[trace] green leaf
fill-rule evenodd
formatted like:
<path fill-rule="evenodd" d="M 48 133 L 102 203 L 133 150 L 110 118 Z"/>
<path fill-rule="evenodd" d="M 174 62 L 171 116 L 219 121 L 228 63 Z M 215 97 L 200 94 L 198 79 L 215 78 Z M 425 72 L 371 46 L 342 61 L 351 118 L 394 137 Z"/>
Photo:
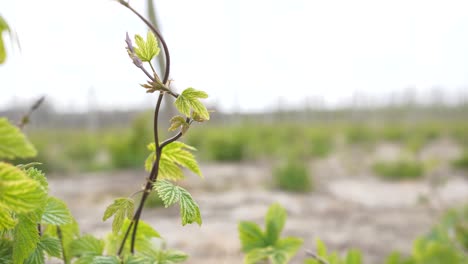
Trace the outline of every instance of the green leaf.
<path fill-rule="evenodd" d="M 44 213 L 43 213 L 41 222 L 44 223 L 54 225 L 62 225 L 72 223 L 72 216 L 66 204 L 61 200 L 57 198 L 53 197 L 48 197 L 47 202 Z"/>
<path fill-rule="evenodd" d="M 40 183 L 26 176 L 24 172 L 18 168 L 10 164 L 0 162 L 0 211 L 7 209 L 17 213 L 23 213 L 32 211 L 42 205 L 45 199 L 46 195 Z"/>
<path fill-rule="evenodd" d="M 37 152 L 33 145 L 29 142 L 23 134 L 17 127 L 13 125 L 5 118 L 0 118 L 0 159 L 4 158 L 8 159 L 33 157 L 37 155 Z"/>
<path fill-rule="evenodd" d="M 38 248 L 39 248 L 45 252 L 50 256 L 52 257 L 56 257 L 60 258 L 61 256 L 62 251 L 60 242 L 58 238 L 47 236 L 42 236 L 40 242 L 39 240 Z"/>
<path fill-rule="evenodd" d="M 167 181 L 163 180 L 159 180 L 152 186 L 158 193 L 158 194 L 163 201 L 166 207 L 167 207 L 179 201 L 181 211 L 182 225 L 189 224 L 195 222 L 201 225 L 202 221 L 200 212 L 199 208 L 197 204 L 193 199 L 189 192 L 183 188 L 175 185 Z"/>
<path fill-rule="evenodd" d="M 272 248 L 268 247 L 266 248 L 260 248 L 254 249 L 248 252 L 245 257 L 244 260 L 244 264 L 258 264 L 258 262 L 262 261 L 268 258 L 272 253 Z"/>
<path fill-rule="evenodd" d="M 295 255 L 302 245 L 303 244 L 303 240 L 299 238 L 293 237 L 289 237 L 281 239 L 280 239 L 275 246 L 275 258 L 277 262 L 273 263 L 286 263 Z M 276 255 L 280 255 L 282 256 L 276 256 Z M 278 262 L 279 261 L 284 261 L 282 262 Z"/>
<path fill-rule="evenodd" d="M 327 257 L 327 248 L 324 242 L 319 239 L 317 239 L 316 242 L 317 251 L 317 255 L 321 257 Z"/>
<path fill-rule="evenodd" d="M 175 102 L 175 105 L 179 111 L 189 117 L 191 116 L 191 111 L 195 112 L 200 117 L 205 120 L 209 120 L 210 118 L 209 113 L 205 106 L 199 101 L 199 98 L 203 99 L 209 97 L 205 92 L 197 90 L 193 88 L 187 88 L 179 95 Z"/>
<path fill-rule="evenodd" d="M 188 255 L 185 253 L 181 251 L 175 250 L 167 250 L 162 252 L 161 257 L 158 263 L 164 264 L 168 264 L 179 263 L 183 262 L 188 259 Z"/>
<path fill-rule="evenodd" d="M 85 235 L 81 237 L 72 241 L 70 246 L 71 250 L 70 252 L 72 256 L 76 257 L 87 256 L 97 256 L 102 255 L 102 254 L 104 247 L 104 242 L 90 235 Z"/>
<path fill-rule="evenodd" d="M 97 256 L 93 258 L 91 264 L 119 264 L 121 263 L 118 257 L 114 256 Z"/>
<path fill-rule="evenodd" d="M 202 178 L 203 176 L 200 169 L 195 157 L 189 150 L 193 151 L 197 149 L 178 141 L 171 143 L 164 147 L 161 157 L 159 168 L 159 178 L 161 179 L 178 180 L 184 178 L 183 172 L 180 167 L 185 167 Z M 155 148 L 155 143 L 148 144 L 148 148 L 151 152 L 145 162 L 145 169 L 150 172 L 154 163 L 156 156 L 154 152 Z"/>
<path fill-rule="evenodd" d="M 279 204 L 275 203 L 269 207 L 268 211 L 265 218 L 266 234 L 267 243 L 270 245 L 274 245 L 280 236 L 286 220 L 287 216 L 286 210 Z"/>
<path fill-rule="evenodd" d="M 3 239 L 0 239 L 0 263 L 5 264 L 12 264 L 12 252 L 13 248 L 12 241 L 7 240 Z"/>
<path fill-rule="evenodd" d="M 75 219 L 72 219 L 72 223 L 63 225 L 61 226 L 47 225 L 43 233 L 44 236 L 49 236 L 60 239 L 62 241 L 64 254 L 67 256 L 71 256 L 70 252 L 70 248 L 71 242 L 78 238 L 80 234 L 79 228 L 78 224 Z M 70 262 L 70 258 L 67 258 L 67 264 L 71 263 Z M 60 230 L 60 234 L 59 236 L 58 230 Z"/>
<path fill-rule="evenodd" d="M 136 235 L 136 239 L 135 246 L 136 251 L 140 253 L 150 253 L 153 244 L 152 242 L 154 238 L 160 238 L 160 235 L 152 226 L 141 220 L 140 219 L 138 226 L 138 231 Z M 122 228 L 116 233 L 110 233 L 106 238 L 106 252 L 109 254 L 116 254 L 118 249 L 127 229 L 131 222 L 131 221 L 125 218 Z M 124 250 L 124 252 L 130 251 L 130 243 L 126 243 Z"/>
<path fill-rule="evenodd" d="M 247 221 L 241 221 L 238 226 L 239 233 L 239 237 L 242 245 L 242 252 L 248 252 L 254 249 L 258 248 L 262 248 L 268 246 L 268 245 L 265 241 L 264 235 L 261 229 L 256 223 Z"/>
<path fill-rule="evenodd" d="M 3 31 L 10 31 L 10 29 L 6 21 L 0 16 L 0 64 L 2 64 L 5 62 L 6 58 L 6 51 L 4 41 L 2 35 L 3 35 Z"/>
<path fill-rule="evenodd" d="M 38 247 L 36 247 L 32 254 L 24 261 L 24 264 L 44 264 L 45 262 L 45 258 L 44 251 Z"/>
<path fill-rule="evenodd" d="M 0 230 L 6 230 L 14 228 L 17 223 L 17 220 L 12 217 L 12 213 L 8 210 L 5 208 L 0 207 Z"/>
<path fill-rule="evenodd" d="M 187 123 L 185 118 L 181 116 L 175 116 L 170 120 L 171 124 L 170 128 L 169 126 L 169 131 L 174 131 L 181 127 L 181 130 L 182 134 L 185 134 L 189 128 L 189 124 Z"/>
<path fill-rule="evenodd" d="M 175 141 L 167 145 L 163 150 L 162 154 L 162 158 L 167 159 L 179 165 L 188 169 L 202 178 L 202 174 L 194 155 L 187 150 L 193 150 L 191 151 L 197 150 L 190 146 L 179 141 Z"/>
<path fill-rule="evenodd" d="M 160 51 L 157 40 L 154 35 L 150 30 L 147 34 L 147 38 L 146 42 L 140 35 L 135 35 L 135 40 L 136 46 L 134 47 L 135 53 L 143 62 L 150 62 L 154 57 L 158 55 Z"/>
<path fill-rule="evenodd" d="M 362 262 L 362 256 L 360 252 L 356 250 L 349 250 L 346 257 L 346 264 L 361 264 Z"/>
<path fill-rule="evenodd" d="M 105 212 L 103 217 L 103 221 L 105 221 L 112 216 L 114 216 L 114 219 L 112 225 L 113 232 L 116 233 L 120 230 L 123 224 L 124 219 L 126 218 L 131 219 L 133 215 L 134 207 L 134 200 L 130 198 L 117 198 L 114 202 L 114 203 L 108 206 Z"/>
<path fill-rule="evenodd" d="M 47 178 L 46 178 L 44 173 L 41 171 L 35 168 L 30 168 L 25 171 L 25 172 L 28 177 L 35 180 L 40 183 L 40 184 L 43 188 L 43 189 L 47 194 L 48 190 L 48 183 Z"/>
<path fill-rule="evenodd" d="M 15 228 L 14 231 L 13 256 L 13 262 L 16 264 L 22 264 L 24 260 L 26 260 L 30 254 L 32 254 L 36 248 L 39 241 L 39 234 L 38 234 L 36 217 L 34 213 L 30 213 L 23 215 L 18 215 L 18 223 Z"/>

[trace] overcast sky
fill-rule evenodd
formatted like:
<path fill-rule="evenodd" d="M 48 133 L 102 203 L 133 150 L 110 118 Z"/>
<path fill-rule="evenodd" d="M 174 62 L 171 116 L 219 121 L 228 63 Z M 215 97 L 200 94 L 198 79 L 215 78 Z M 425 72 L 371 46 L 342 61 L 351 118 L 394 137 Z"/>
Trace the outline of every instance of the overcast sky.
<path fill-rule="evenodd" d="M 352 96 L 356 91 L 379 96 L 413 87 L 420 91 L 428 91 L 437 86 L 455 94 L 468 89 L 468 1 L 422 1 L 332 0 L 324 1 L 296 0 L 155 0 L 161 26 L 172 56 L 171 76 L 178 91 L 190 87 L 207 91 L 212 101 L 225 110 L 260 111 L 276 106 L 279 101 L 290 106 L 303 104 L 307 97 L 321 96 L 330 106 Z M 0 13 L 19 35 L 21 51 L 11 45 L 7 38 L 8 58 L 6 64 L 0 66 L 0 109 L 20 99 L 46 94 L 62 110 L 85 110 L 89 101 L 107 108 L 129 108 L 152 105 L 154 98 L 137 85 L 147 79 L 131 62 L 126 53 L 124 39 L 127 31 L 131 34 L 146 34 L 146 28 L 134 15 L 117 3 L 110 0 L 0 0 Z M 145 13 L 145 0 L 132 0 L 131 5 Z"/>

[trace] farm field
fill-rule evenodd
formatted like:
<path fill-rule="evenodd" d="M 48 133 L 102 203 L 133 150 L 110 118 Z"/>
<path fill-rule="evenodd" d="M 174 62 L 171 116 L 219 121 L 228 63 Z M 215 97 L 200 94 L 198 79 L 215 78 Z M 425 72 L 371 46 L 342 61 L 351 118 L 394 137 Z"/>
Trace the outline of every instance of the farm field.
<path fill-rule="evenodd" d="M 302 192 L 284 191 L 277 187 L 274 180 L 275 162 L 283 162 L 278 158 L 260 158 L 255 161 L 205 161 L 201 165 L 205 180 L 192 174 L 180 184 L 189 189 L 200 206 L 204 224 L 200 227 L 193 225 L 181 227 L 177 206 L 166 209 L 156 206 L 145 211 L 143 218 L 154 226 L 167 240 L 167 246 L 185 251 L 191 256 L 186 263 L 241 263 L 243 258 L 238 237 L 237 223 L 242 220 L 251 220 L 261 224 L 268 206 L 275 202 L 281 203 L 287 210 L 289 216 L 284 233 L 305 239 L 304 245 L 292 263 L 302 263 L 307 249 L 314 251 L 316 238 L 321 238 L 331 249 L 342 252 L 350 248 L 358 248 L 363 252 L 365 263 L 379 263 L 395 249 L 407 254 L 411 251 L 413 240 L 429 231 L 438 221 L 446 209 L 463 205 L 468 199 L 468 176 L 466 171 L 453 166 L 452 161 L 463 155 L 463 148 L 450 137 L 441 136 L 430 140 L 420 148 L 413 159 L 422 161 L 426 166 L 424 175 L 413 179 L 388 179 L 378 176 L 373 164 L 377 161 L 399 160 L 402 155 L 409 155 L 405 144 L 389 141 L 374 142 L 370 145 L 345 144 L 337 146 L 325 155 L 309 156 L 304 163 L 313 185 L 312 191 Z M 53 193 L 67 202 L 81 226 L 82 232 L 103 236 L 110 231 L 110 222 L 96 221 L 115 197 L 131 195 L 127 191 L 137 189 L 144 183 L 145 171 L 136 169 L 72 173 L 64 178 L 58 174 L 51 173 L 50 186 Z"/>

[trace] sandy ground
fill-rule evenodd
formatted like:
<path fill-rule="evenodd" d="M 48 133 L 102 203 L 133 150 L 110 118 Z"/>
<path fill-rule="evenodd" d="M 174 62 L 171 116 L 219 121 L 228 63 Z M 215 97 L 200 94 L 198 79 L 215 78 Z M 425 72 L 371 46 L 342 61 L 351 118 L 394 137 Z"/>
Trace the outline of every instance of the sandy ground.
<path fill-rule="evenodd" d="M 143 219 L 151 224 L 166 238 L 168 247 L 185 251 L 191 256 L 186 263 L 223 264 L 243 263 L 236 223 L 242 220 L 250 220 L 263 224 L 264 214 L 271 203 L 278 202 L 287 208 L 289 217 L 283 234 L 302 237 L 305 242 L 299 253 L 292 263 L 301 263 L 306 256 L 305 250 L 315 250 L 315 240 L 319 237 L 326 242 L 330 249 L 342 252 L 349 248 L 359 248 L 363 251 L 366 263 L 383 263 L 382 258 L 394 250 L 410 252 L 412 240 L 429 230 L 444 209 L 468 201 L 468 177 L 460 172 L 453 171 L 442 165 L 435 169 L 425 179 L 417 181 L 387 182 L 380 180 L 366 170 L 360 170 L 374 159 L 392 158 L 393 145 L 382 145 L 370 155 L 364 156 L 365 152 L 351 149 L 347 155 L 333 155 L 328 158 L 311 162 L 310 171 L 314 178 L 316 191 L 306 194 L 294 194 L 271 189 L 271 165 L 265 162 L 232 164 L 201 164 L 205 177 L 204 181 L 191 174 L 182 184 L 189 190 L 200 206 L 204 225 L 181 226 L 178 207 L 149 209 L 144 210 Z M 100 220 L 105 209 L 116 197 L 129 195 L 140 188 L 146 176 L 144 171 L 122 171 L 116 172 L 85 174 L 64 178 L 53 177 L 49 180 L 52 194 L 67 201 L 83 232 L 103 236 L 111 230 L 110 223 Z M 441 142 L 429 147 L 423 154 L 429 157 L 440 154 L 439 143 L 447 155 L 457 155 L 449 143 Z M 432 178 L 443 177 L 444 184 L 434 189 Z M 428 198 L 431 203 L 420 202 Z M 352 160 L 343 156 L 357 158 Z"/>

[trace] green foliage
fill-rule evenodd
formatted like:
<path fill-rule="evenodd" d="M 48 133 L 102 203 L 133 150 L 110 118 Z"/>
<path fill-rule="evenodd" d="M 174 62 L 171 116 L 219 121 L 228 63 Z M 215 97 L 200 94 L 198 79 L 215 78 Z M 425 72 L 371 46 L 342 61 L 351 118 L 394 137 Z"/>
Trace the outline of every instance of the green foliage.
<path fill-rule="evenodd" d="M 310 146 L 310 154 L 314 157 L 326 157 L 332 151 L 333 147 L 333 139 L 332 135 L 326 133 L 314 131 L 315 132 L 313 132 L 309 134 L 311 148 Z"/>
<path fill-rule="evenodd" d="M 183 134 L 185 134 L 189 127 L 189 124 L 187 123 L 185 118 L 181 116 L 175 116 L 170 120 L 171 124 L 170 128 L 169 126 L 169 131 L 174 131 L 181 127 L 181 130 Z"/>
<path fill-rule="evenodd" d="M 139 253 L 137 254 L 149 255 L 153 254 L 156 246 L 154 242 L 154 239 L 160 238 L 160 234 L 157 231 L 144 221 L 140 220 L 139 222 L 138 229 L 136 236 L 135 250 Z M 116 254 L 121 242 L 123 239 L 125 232 L 132 221 L 125 219 L 121 229 L 117 233 L 111 232 L 113 233 L 108 234 L 105 240 L 105 251 L 110 255 L 114 255 Z M 126 243 L 124 252 L 130 252 L 130 244 Z"/>
<path fill-rule="evenodd" d="M 189 224 L 195 222 L 201 225 L 202 221 L 200 210 L 197 203 L 193 199 L 189 192 L 183 188 L 175 185 L 167 181 L 163 180 L 158 180 L 153 187 L 158 193 L 158 194 L 163 201 L 166 207 L 170 206 L 175 203 L 179 202 L 180 206 L 182 225 Z"/>
<path fill-rule="evenodd" d="M 312 190 L 313 185 L 306 166 L 298 160 L 291 159 L 284 165 L 276 168 L 273 173 L 274 182 L 276 187 L 282 190 L 296 192 L 307 192 Z"/>
<path fill-rule="evenodd" d="M 182 168 L 186 168 L 201 177 L 202 177 L 202 174 L 197 162 L 196 163 L 195 156 L 188 150 L 194 151 L 197 149 L 178 141 L 176 141 L 171 143 L 164 147 L 162 153 L 159 168 L 159 179 L 164 179 L 177 180 L 185 178 L 182 169 Z M 151 152 L 145 162 L 145 169 L 150 172 L 156 157 L 155 151 L 156 147 L 154 143 L 148 144 L 148 148 Z"/>
<path fill-rule="evenodd" d="M 114 233 L 117 233 L 121 228 L 123 224 L 124 219 L 126 218 L 131 219 L 134 211 L 134 200 L 130 198 L 116 198 L 118 199 L 114 200 L 113 204 L 109 205 L 106 210 L 103 217 L 103 221 L 105 221 L 106 220 L 112 216 L 114 216 L 114 219 L 112 225 L 112 229 Z"/>
<path fill-rule="evenodd" d="M 285 264 L 293 257 L 302 245 L 303 241 L 301 239 L 294 237 L 281 238 L 280 235 L 284 226 L 287 216 L 285 209 L 278 204 L 273 204 L 270 207 L 265 218 L 265 231 L 262 231 L 260 227 L 255 223 L 247 221 L 241 221 L 238 226 L 240 239 L 242 247 L 242 251 L 246 254 L 244 259 L 244 263 L 249 264 L 262 263 L 266 260 L 273 264 Z"/>
<path fill-rule="evenodd" d="M 452 163 L 454 167 L 459 169 L 468 170 L 468 150 L 467 150 L 457 159 L 452 162 Z"/>
<path fill-rule="evenodd" d="M 12 125 L 6 118 L 0 118 L 0 159 L 5 158 L 9 159 L 33 157 L 37 154 L 37 152 L 33 145 L 29 142 L 16 126 Z M 0 33 L 1 36 L 1 30 Z"/>
<path fill-rule="evenodd" d="M 210 158 L 216 161 L 242 161 L 245 157 L 245 146 L 246 142 L 244 142 L 240 136 L 230 135 L 231 136 L 223 135 L 225 136 L 220 136 L 209 139 L 208 148 L 210 152 Z"/>
<path fill-rule="evenodd" d="M 151 192 L 148 196 L 145 204 L 145 208 L 153 208 L 164 207 L 164 203 L 163 201 L 156 192 Z"/>
<path fill-rule="evenodd" d="M 2 36 L 4 31 L 10 31 L 9 25 L 7 23 L 3 18 L 4 17 L 0 16 L 0 64 L 2 64 L 5 62 L 6 58 L 6 51 L 4 41 Z"/>
<path fill-rule="evenodd" d="M 319 239 L 317 239 L 316 251 L 317 251 L 313 258 L 309 258 L 304 261 L 304 264 L 321 264 L 325 263 L 332 264 L 361 264 L 363 263 L 362 259 L 362 255 L 360 251 L 356 250 L 350 250 L 347 252 L 345 257 L 341 257 L 338 253 L 334 252 L 330 253 L 326 252 L 328 251 L 326 245 Z"/>
<path fill-rule="evenodd" d="M 135 53 L 143 62 L 150 62 L 153 58 L 159 54 L 160 50 L 158 46 L 158 42 L 156 38 L 152 32 L 148 30 L 146 42 L 140 35 L 135 35 L 135 39 L 136 47 L 134 47 Z"/>
<path fill-rule="evenodd" d="M 0 223 L 0 230 L 9 229 L 13 228 L 16 222 L 12 215 L 13 214 L 29 213 L 43 205 L 46 194 L 40 183 L 30 178 L 20 169 L 10 164 L 0 162 L 0 219 L 2 220 Z"/>
<path fill-rule="evenodd" d="M 40 239 L 39 235 L 37 231 L 37 225 L 38 221 L 37 216 L 33 213 L 29 213 L 27 214 L 22 214 L 18 216 L 18 223 L 15 227 L 13 234 L 14 238 L 12 259 L 13 257 L 13 263 L 23 263 L 24 260 L 27 259 L 30 254 L 33 253 L 37 246 Z"/>
<path fill-rule="evenodd" d="M 57 198 L 53 197 L 48 197 L 44 212 L 42 216 L 41 222 L 45 224 L 56 225 L 60 225 L 69 224 L 73 222 L 73 218 L 66 204 L 61 200 Z"/>
<path fill-rule="evenodd" d="M 389 161 L 383 162 L 383 161 L 375 163 L 372 168 L 374 172 L 381 177 L 385 179 L 393 180 L 410 179 L 414 179 L 421 178 L 424 174 L 424 166 L 421 162 L 408 160 L 399 160 L 397 161 Z"/>
<path fill-rule="evenodd" d="M 113 134 L 108 137 L 108 149 L 111 159 L 112 166 L 115 168 L 140 168 L 142 162 L 147 156 L 147 152 L 145 148 L 148 142 L 152 141 L 153 135 L 150 116 L 148 114 L 144 114 L 135 119 L 132 124 L 130 131 L 125 134 Z"/>
<path fill-rule="evenodd" d="M 372 130 L 365 126 L 361 125 L 362 126 L 353 126 L 347 127 L 347 129 L 345 132 L 346 139 L 348 143 L 355 144 L 366 144 L 373 143 L 375 139 L 375 135 Z"/>
<path fill-rule="evenodd" d="M 205 92 L 197 90 L 193 88 L 187 88 L 179 95 L 175 102 L 175 105 L 180 112 L 188 117 L 192 117 L 192 111 L 203 120 L 209 120 L 210 116 L 208 111 L 206 107 L 198 99 L 204 99 L 208 97 L 208 96 Z"/>
<path fill-rule="evenodd" d="M 104 241 L 98 239 L 90 235 L 86 235 L 72 241 L 70 247 L 70 252 L 71 256 L 79 258 L 93 256 L 91 257 L 103 255 L 102 254 L 104 249 Z"/>

